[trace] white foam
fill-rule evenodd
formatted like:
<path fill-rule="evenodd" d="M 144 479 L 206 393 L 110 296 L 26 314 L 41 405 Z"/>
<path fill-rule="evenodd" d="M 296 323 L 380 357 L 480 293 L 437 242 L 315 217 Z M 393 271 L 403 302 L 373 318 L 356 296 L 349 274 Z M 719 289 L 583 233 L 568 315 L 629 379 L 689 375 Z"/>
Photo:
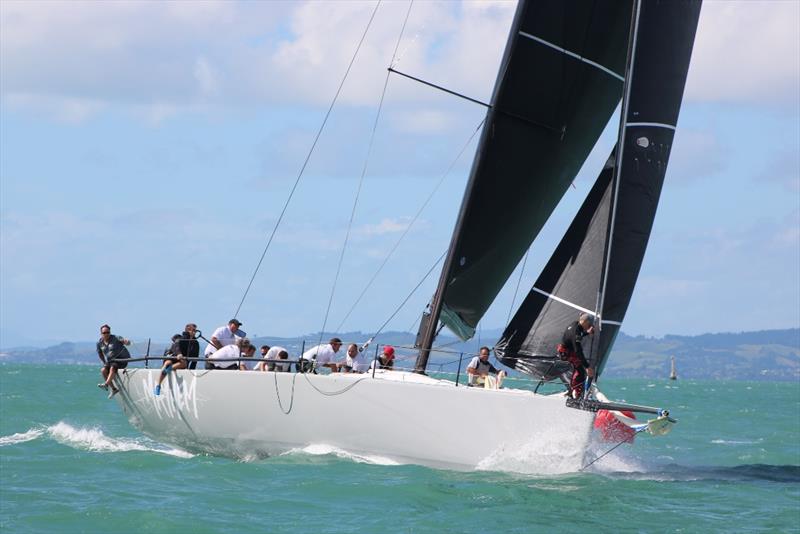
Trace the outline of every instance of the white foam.
<path fill-rule="evenodd" d="M 281 455 L 307 454 L 315 456 L 328 455 L 332 455 L 359 463 L 364 463 L 376 465 L 403 465 L 398 462 L 388 458 L 376 455 L 369 455 L 353 453 L 340 448 L 325 444 L 312 444 L 302 448 L 294 448 Z"/>
<path fill-rule="evenodd" d="M 36 439 L 44 433 L 44 429 L 31 429 L 23 433 L 16 433 L 12 435 L 0 437 L 0 446 L 12 445 L 22 443 Z"/>
<path fill-rule="evenodd" d="M 65 445 L 94 452 L 112 452 L 149 451 L 184 458 L 190 458 L 194 455 L 183 450 L 161 446 L 144 439 L 135 440 L 131 439 L 114 438 L 107 436 L 99 428 L 76 428 L 64 422 L 60 422 L 55 425 L 48 427 L 47 431 L 52 438 Z"/>
<path fill-rule="evenodd" d="M 646 471 L 647 467 L 640 460 L 630 457 L 626 454 L 627 451 L 620 448 L 603 457 L 589 467 L 589 470 L 599 473 L 641 473 Z M 594 451 L 587 456 L 587 463 L 601 454 L 606 451 Z"/>
<path fill-rule="evenodd" d="M 584 451 L 579 439 L 575 441 L 575 433 L 580 429 L 563 427 L 557 430 L 552 429 L 547 432 L 547 439 L 534 435 L 527 441 L 523 443 L 511 443 L 501 446 L 485 458 L 476 466 L 476 470 L 483 471 L 500 471 L 534 475 L 556 475 L 576 472 L 581 468 L 584 455 Z M 542 447 L 541 443 L 548 443 L 547 448 Z"/>
<path fill-rule="evenodd" d="M 710 441 L 714 444 L 731 445 L 750 445 L 759 443 L 763 442 L 763 438 L 760 438 L 756 440 L 730 440 L 716 439 Z"/>

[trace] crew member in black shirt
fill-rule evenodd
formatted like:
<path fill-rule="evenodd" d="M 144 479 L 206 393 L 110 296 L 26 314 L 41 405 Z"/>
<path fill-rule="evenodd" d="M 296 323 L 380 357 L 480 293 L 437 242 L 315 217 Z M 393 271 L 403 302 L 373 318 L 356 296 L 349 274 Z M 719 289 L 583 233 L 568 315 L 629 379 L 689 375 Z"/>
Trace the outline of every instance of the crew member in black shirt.
<path fill-rule="evenodd" d="M 586 313 L 580 315 L 578 320 L 567 327 L 562 337 L 562 341 L 556 348 L 561 359 L 569 362 L 574 367 L 570 382 L 570 395 L 577 399 L 583 396 L 585 376 L 594 377 L 594 369 L 590 367 L 584 353 L 582 343 L 585 336 L 593 334 L 594 330 L 594 318 Z"/>

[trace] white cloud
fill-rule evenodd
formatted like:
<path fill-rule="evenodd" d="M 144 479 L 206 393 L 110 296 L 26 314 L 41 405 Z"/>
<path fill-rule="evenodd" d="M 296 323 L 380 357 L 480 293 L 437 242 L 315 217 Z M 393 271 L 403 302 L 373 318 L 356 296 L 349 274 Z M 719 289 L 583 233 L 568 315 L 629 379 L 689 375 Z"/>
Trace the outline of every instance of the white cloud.
<path fill-rule="evenodd" d="M 228 1 L 158 2 L 26 1 L 4 0 L 0 6 L 0 91 L 6 104 L 22 100 L 64 120 L 81 120 L 115 106 L 141 116 L 141 108 L 155 107 L 144 116 L 156 121 L 180 112 L 197 112 L 211 107 L 290 103 L 326 105 L 331 99 L 371 13 L 372 2 L 236 2 Z M 797 106 L 800 84 L 799 1 L 739 1 L 704 3 L 687 89 L 687 99 Z M 397 69 L 479 99 L 488 99 L 514 10 L 514 2 L 415 2 L 399 50 Z M 408 4 L 404 2 L 382 3 L 341 96 L 341 104 L 375 106 Z M 452 98 L 411 81 L 392 81 L 388 98 L 401 102 L 449 102 Z M 446 128 L 452 124 L 429 117 L 428 127 Z"/>
<path fill-rule="evenodd" d="M 30 112 L 36 115 L 40 114 L 54 118 L 57 122 L 72 123 L 80 123 L 108 108 L 107 103 L 101 100 L 54 95 L 23 93 L 13 93 L 4 98 L 5 103 L 12 109 Z"/>
<path fill-rule="evenodd" d="M 800 99 L 800 2 L 792 0 L 730 0 L 703 3 L 686 92 L 687 99 L 714 102 L 744 102 L 762 106 L 778 105 L 784 107 L 788 104 L 796 110 Z"/>
<path fill-rule="evenodd" d="M 79 120 L 113 107 L 156 122 L 179 112 L 196 112 L 220 106 L 229 107 L 289 103 L 326 105 L 331 99 L 375 5 L 367 2 L 237 2 L 215 1 L 175 2 L 26 2 L 10 0 L 0 4 L 0 93 L 5 104 L 26 99 L 30 106 L 42 105 L 42 112 Z M 401 47 L 401 65 L 412 73 L 470 93 L 490 90 L 513 9 L 512 2 L 453 4 L 449 2 L 415 3 Z M 407 7 L 405 2 L 382 3 L 339 100 L 344 104 L 375 107 Z M 392 97 L 400 100 L 441 98 L 441 92 L 409 83 L 392 85 Z M 81 114 L 74 111 L 74 102 L 97 102 Z M 142 108 L 154 108 L 143 115 Z"/>
<path fill-rule="evenodd" d="M 199 86 L 199 91 L 201 95 L 211 95 L 217 92 L 218 86 L 218 82 L 217 75 L 207 59 L 204 57 L 198 57 L 195 62 L 194 74 Z"/>
<path fill-rule="evenodd" d="M 356 233 L 366 236 L 379 236 L 394 233 L 404 232 L 409 226 L 410 222 L 406 219 L 393 219 L 385 218 L 376 224 L 366 224 L 356 229 Z"/>

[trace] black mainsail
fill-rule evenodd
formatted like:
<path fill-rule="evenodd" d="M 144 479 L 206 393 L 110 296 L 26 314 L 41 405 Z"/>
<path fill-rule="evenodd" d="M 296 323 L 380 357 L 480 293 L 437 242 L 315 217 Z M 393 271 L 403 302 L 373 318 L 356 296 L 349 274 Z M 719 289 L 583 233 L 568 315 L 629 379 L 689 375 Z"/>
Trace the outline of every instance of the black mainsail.
<path fill-rule="evenodd" d="M 521 0 L 517 9 L 452 239 L 432 305 L 431 320 L 423 326 L 417 369 L 424 370 L 439 319 L 463 340 L 472 337 L 476 326 L 571 183 L 608 121 L 622 95 L 631 8 L 629 3 L 616 0 Z"/>
<path fill-rule="evenodd" d="M 506 365 L 547 380 L 559 376 L 564 370 L 564 364 L 555 360 L 555 348 L 568 324 L 584 311 L 600 317 L 600 330 L 594 337 L 589 363 L 601 372 L 626 312 L 646 249 L 665 175 L 681 103 L 701 5 L 701 0 L 653 1 L 636 0 L 626 90 L 623 102 L 619 141 L 616 148 L 559 245 L 495 348 L 498 358 Z"/>

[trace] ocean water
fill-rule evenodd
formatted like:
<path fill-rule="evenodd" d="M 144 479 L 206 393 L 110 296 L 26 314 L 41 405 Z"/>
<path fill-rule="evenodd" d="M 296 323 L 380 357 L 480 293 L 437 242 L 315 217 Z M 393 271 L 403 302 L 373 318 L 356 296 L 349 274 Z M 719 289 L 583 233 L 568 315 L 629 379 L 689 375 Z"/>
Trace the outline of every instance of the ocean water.
<path fill-rule="evenodd" d="M 639 436 L 633 446 L 623 445 L 582 472 L 546 476 L 482 469 L 469 472 L 446 471 L 357 456 L 319 444 L 277 457 L 247 461 L 192 454 L 149 440 L 130 427 L 118 406 L 95 387 L 99 377 L 97 367 L 0 364 L 0 532 L 192 532 L 572 532 L 800 532 L 800 383 L 617 380 L 602 382 L 602 390 L 613 399 L 669 407 L 680 423 L 665 437 Z M 534 454 L 525 460 L 522 471 L 537 472 L 537 461 Z M 614 444 L 596 443 L 590 456 L 601 454 Z"/>

